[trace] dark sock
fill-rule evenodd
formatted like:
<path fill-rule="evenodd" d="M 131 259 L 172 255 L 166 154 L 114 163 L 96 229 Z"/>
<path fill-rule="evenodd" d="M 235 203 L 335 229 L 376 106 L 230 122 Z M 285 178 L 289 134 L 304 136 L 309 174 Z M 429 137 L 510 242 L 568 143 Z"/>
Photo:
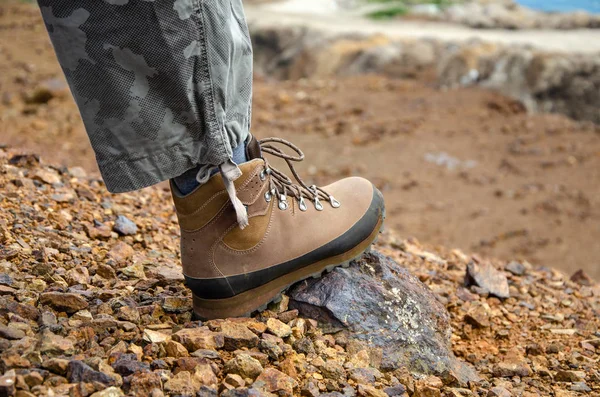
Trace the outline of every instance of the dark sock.
<path fill-rule="evenodd" d="M 248 161 L 246 153 L 247 140 L 233 150 L 233 152 L 232 159 L 234 163 L 239 165 Z"/>
<path fill-rule="evenodd" d="M 200 165 L 196 167 L 187 171 L 181 175 L 173 179 L 175 184 L 181 193 L 185 195 L 190 193 L 194 190 L 200 185 L 196 178 L 201 167 Z M 235 164 L 241 164 L 247 161 L 246 150 L 246 141 L 236 147 L 233 151 L 232 159 Z M 216 174 L 218 171 L 217 167 L 212 171 L 212 175 Z"/>

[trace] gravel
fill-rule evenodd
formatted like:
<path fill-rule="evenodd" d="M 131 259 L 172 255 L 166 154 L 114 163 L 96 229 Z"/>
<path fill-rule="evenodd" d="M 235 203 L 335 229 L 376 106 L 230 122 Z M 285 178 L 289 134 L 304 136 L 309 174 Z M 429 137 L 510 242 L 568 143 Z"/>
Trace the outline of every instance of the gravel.
<path fill-rule="evenodd" d="M 126 196 L 111 196 L 97 180 L 76 177 L 39 163 L 17 160 L 16 152 L 0 148 L 0 392 L 4 396 L 88 396 L 239 395 L 372 396 L 567 395 L 600 393 L 600 373 L 597 366 L 600 350 L 600 287 L 580 274 L 574 281 L 561 272 L 533 266 L 524 271 L 503 261 L 467 255 L 457 250 L 433 249 L 413 240 L 402 240 L 392 233 L 384 233 L 375 249 L 424 283 L 448 315 L 451 351 L 459 360 L 469 363 L 481 379 L 464 384 L 452 374 L 424 376 L 406 368 L 381 367 L 382 350 L 360 344 L 350 331 L 319 327 L 314 320 L 289 307 L 287 298 L 252 318 L 216 320 L 204 323 L 191 319 L 191 296 L 178 275 L 178 230 L 167 192 L 156 187 L 137 193 L 135 202 Z M 116 217 L 114 211 L 130 214 L 139 229 L 135 235 L 89 235 L 88 225 L 110 225 Z M 476 277 L 476 286 L 464 281 L 471 263 L 485 268 L 495 282 L 500 282 L 503 299 L 481 291 L 483 285 L 492 292 L 497 290 Z M 76 198 L 67 203 L 53 201 L 52 195 L 65 189 L 90 191 L 94 200 Z M 48 171 L 59 178 L 51 183 L 28 183 Z"/>

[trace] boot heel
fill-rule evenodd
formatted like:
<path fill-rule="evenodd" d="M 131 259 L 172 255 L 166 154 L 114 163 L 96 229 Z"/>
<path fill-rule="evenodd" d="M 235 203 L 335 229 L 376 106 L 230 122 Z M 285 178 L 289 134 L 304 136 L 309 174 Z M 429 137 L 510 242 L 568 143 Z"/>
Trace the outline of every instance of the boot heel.
<path fill-rule="evenodd" d="M 220 299 L 203 299 L 193 294 L 193 308 L 195 317 L 199 320 L 206 321 L 204 320 L 231 318 L 238 317 L 249 317 L 254 311 L 266 309 L 267 305 L 281 294 L 282 288 L 277 285 L 271 285 L 270 289 L 268 283 L 267 285 L 251 290 L 230 298 Z"/>

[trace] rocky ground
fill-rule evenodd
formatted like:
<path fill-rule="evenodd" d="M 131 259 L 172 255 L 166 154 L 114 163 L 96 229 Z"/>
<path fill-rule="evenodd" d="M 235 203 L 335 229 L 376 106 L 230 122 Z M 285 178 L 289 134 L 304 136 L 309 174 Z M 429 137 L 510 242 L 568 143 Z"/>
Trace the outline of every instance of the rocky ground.
<path fill-rule="evenodd" d="M 593 270 L 598 256 L 597 214 L 599 146 L 597 128 L 558 116 L 528 116 L 519 103 L 480 90 L 437 91 L 420 82 L 375 77 L 276 83 L 258 79 L 255 129 L 259 135 L 281 135 L 308 147 L 312 161 L 302 170 L 319 182 L 354 173 L 370 176 L 385 192 L 392 227 L 431 242 L 462 241 L 465 251 L 437 248 L 385 232 L 373 252 L 351 266 L 295 286 L 286 298 L 250 318 L 201 322 L 192 320 L 190 294 L 183 285 L 178 256 L 178 229 L 168 191 L 158 186 L 133 194 L 110 195 L 96 175 L 90 148 L 35 9 L 25 6 L 0 7 L 0 32 L 11 39 L 0 44 L 1 141 L 42 153 L 47 163 L 21 149 L 0 147 L 0 396 L 263 396 L 497 396 L 568 396 L 600 394 L 600 288 L 583 272 L 572 273 L 579 266 Z M 472 248 L 506 257 L 502 261 L 465 253 Z M 538 265 L 562 265 L 570 275 Z"/>
<path fill-rule="evenodd" d="M 87 177 L 83 169 L 41 165 L 37 157 L 0 149 L 0 374 L 0 396 L 176 396 L 402 396 L 570 396 L 600 393 L 600 287 L 581 272 L 570 278 L 555 270 L 534 267 L 527 262 L 490 260 L 456 251 L 423 248 L 416 240 L 401 240 L 391 233 L 384 234 L 375 248 L 381 253 L 369 254 L 348 269 L 338 269 L 319 280 L 298 285 L 280 302 L 249 319 L 201 322 L 191 319 L 191 296 L 184 286 L 178 263 L 178 229 L 167 191 L 155 187 L 133 195 L 109 195 L 100 181 Z M 372 291 L 361 298 L 361 291 Z"/>
<path fill-rule="evenodd" d="M 388 225 L 403 236 L 505 259 L 517 258 L 539 265 L 561 268 L 570 274 L 581 267 L 596 278 L 600 277 L 600 230 L 597 226 L 600 219 L 600 129 L 592 124 L 575 122 L 562 116 L 526 113 L 521 103 L 473 87 L 442 91 L 433 87 L 436 73 L 430 65 L 437 53 L 426 42 L 397 47 L 383 36 L 357 40 L 344 39 L 328 47 L 299 52 L 285 70 L 266 64 L 273 58 L 264 42 L 257 44 L 257 71 L 272 72 L 266 77 L 257 77 L 254 116 L 254 133 L 260 136 L 279 135 L 296 143 L 306 151 L 307 159 L 301 167 L 305 175 L 323 184 L 345 175 L 362 175 L 374 181 L 385 193 L 388 211 Z M 0 143 L 40 153 L 48 162 L 63 166 L 80 166 L 95 176 L 95 159 L 74 104 L 67 89 L 36 8 L 22 5 L 0 7 L 0 32 L 11 39 L 0 43 L 0 92 Z M 480 64 L 483 76 L 493 63 L 476 55 L 496 47 L 481 45 L 462 51 L 450 63 L 445 80 L 451 81 Z M 366 76 L 334 77 L 340 73 L 348 75 L 378 67 L 376 60 L 389 53 L 401 56 L 401 69 L 390 63 L 388 73 L 397 78 Z M 547 74 L 543 56 L 530 76 L 551 95 L 557 87 L 545 83 L 553 78 L 533 78 Z M 300 78 L 309 73 L 314 79 L 282 82 L 269 79 L 274 76 Z M 572 80 L 574 88 L 592 86 L 591 80 Z M 269 37 L 285 42 L 285 35 L 280 32 Z M 585 75 L 572 71 L 580 79 Z"/>

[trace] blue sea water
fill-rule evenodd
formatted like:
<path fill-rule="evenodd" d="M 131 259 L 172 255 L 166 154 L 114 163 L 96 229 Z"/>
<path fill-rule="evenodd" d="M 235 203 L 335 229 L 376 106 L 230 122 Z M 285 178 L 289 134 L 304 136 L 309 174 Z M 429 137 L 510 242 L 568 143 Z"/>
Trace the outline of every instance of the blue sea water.
<path fill-rule="evenodd" d="M 556 11 L 563 12 L 579 10 L 583 10 L 592 13 L 600 14 L 600 0 L 516 0 L 517 3 L 530 8 L 545 11 Z"/>

